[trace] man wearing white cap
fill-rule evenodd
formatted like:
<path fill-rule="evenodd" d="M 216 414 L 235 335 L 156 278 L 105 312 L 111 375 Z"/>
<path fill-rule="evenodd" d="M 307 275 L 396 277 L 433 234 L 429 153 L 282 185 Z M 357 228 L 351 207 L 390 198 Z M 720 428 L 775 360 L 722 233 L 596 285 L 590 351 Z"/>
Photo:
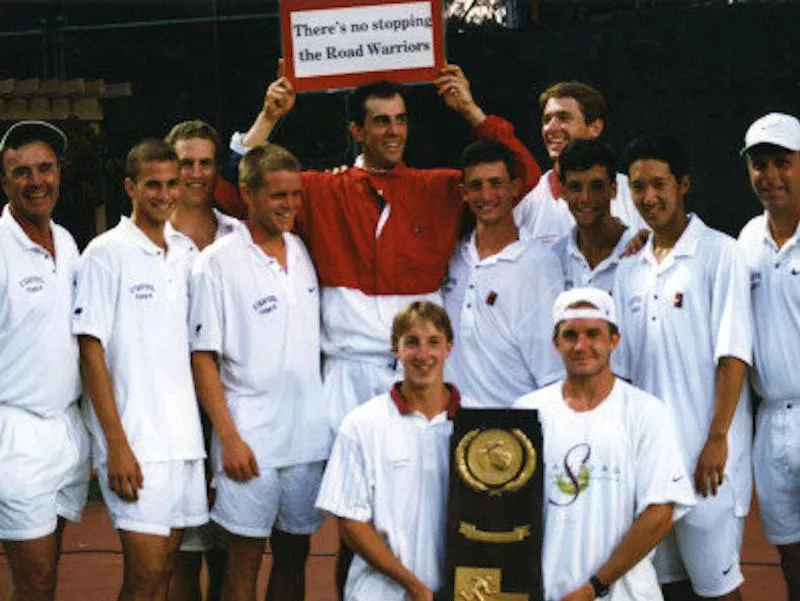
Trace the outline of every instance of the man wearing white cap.
<path fill-rule="evenodd" d="M 744 523 L 752 493 L 751 446 L 752 418 L 747 385 L 743 385 L 752 353 L 748 275 L 744 258 L 734 239 L 705 225 L 697 215 L 685 213 L 685 197 L 690 187 L 689 163 L 678 141 L 670 137 L 641 136 L 628 144 L 627 155 L 629 179 L 634 202 L 653 233 L 642 251 L 619 265 L 613 292 L 624 337 L 615 359 L 618 374 L 665 401 L 676 425 L 682 461 L 693 476 L 696 490 L 701 495 L 696 506 L 659 545 L 654 561 L 667 599 L 703 598 L 733 600 L 741 599 L 739 588 L 743 581 L 739 559 Z"/>
<path fill-rule="evenodd" d="M 578 601 L 600 598 L 615 601 L 661 599 L 657 577 L 648 555 L 670 528 L 694 503 L 694 494 L 680 457 L 675 432 L 665 403 L 613 376 L 609 359 L 620 340 L 614 303 L 607 292 L 594 288 L 574 288 L 559 295 L 553 308 L 553 341 L 566 367 L 566 379 L 518 399 L 515 408 L 538 409 L 544 440 L 544 540 L 542 557 L 545 598 L 549 600 Z"/>
<path fill-rule="evenodd" d="M 800 346 L 800 235 L 800 120 L 788 114 L 771 113 L 755 121 L 747 131 L 743 150 L 752 187 L 766 211 L 753 219 L 741 231 L 739 242 L 746 255 L 751 275 L 751 295 L 753 307 L 755 376 L 754 385 L 763 400 L 758 412 L 753 457 L 756 485 L 762 524 L 767 539 L 778 547 L 783 571 L 789 587 L 789 599 L 800 600 L 800 389 L 795 362 Z"/>
<path fill-rule="evenodd" d="M 9 559 L 15 593 L 11 598 L 37 601 L 54 599 L 58 558 L 65 519 L 78 521 L 86 501 L 89 476 L 89 443 L 77 403 L 81 391 L 77 341 L 71 333 L 72 286 L 78 257 L 77 245 L 67 231 L 50 220 L 59 195 L 61 160 L 68 142 L 64 132 L 47 122 L 24 121 L 12 125 L 0 141 L 0 180 L 8 202 L 0 218 L 0 536 Z"/>

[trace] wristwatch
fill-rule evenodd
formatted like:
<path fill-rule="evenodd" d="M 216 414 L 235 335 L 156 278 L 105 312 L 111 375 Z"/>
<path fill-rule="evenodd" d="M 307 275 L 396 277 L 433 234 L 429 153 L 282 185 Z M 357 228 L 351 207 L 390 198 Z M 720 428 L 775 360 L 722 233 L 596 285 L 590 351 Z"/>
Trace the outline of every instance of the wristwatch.
<path fill-rule="evenodd" d="M 596 598 L 603 598 L 608 596 L 610 591 L 609 586 L 598 579 L 596 575 L 592 575 L 589 580 L 590 585 L 594 588 Z"/>

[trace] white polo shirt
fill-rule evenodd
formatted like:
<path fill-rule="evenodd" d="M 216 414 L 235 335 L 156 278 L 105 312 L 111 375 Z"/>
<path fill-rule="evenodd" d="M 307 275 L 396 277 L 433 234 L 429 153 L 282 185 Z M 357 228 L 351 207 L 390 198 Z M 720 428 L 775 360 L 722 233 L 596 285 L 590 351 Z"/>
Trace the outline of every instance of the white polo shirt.
<path fill-rule="evenodd" d="M 214 351 L 220 359 L 220 374 L 228 408 L 240 434 L 254 452 L 260 466 L 282 467 L 327 459 L 331 439 L 327 403 L 322 387 L 320 365 L 319 287 L 313 265 L 299 237 L 285 233 L 287 270 L 253 243 L 249 229 L 243 225 L 230 235 L 214 243 L 201 252 L 193 268 L 191 291 L 190 334 L 192 351 Z M 215 431 L 211 455 L 221 469 L 220 447 Z"/>
<path fill-rule="evenodd" d="M 553 245 L 552 250 L 561 263 L 565 278 L 565 289 L 570 289 L 576 287 L 592 287 L 601 289 L 612 295 L 616 271 L 620 261 L 620 256 L 625 250 L 628 243 L 637 233 L 633 228 L 629 227 L 624 230 L 621 237 L 609 256 L 600 262 L 592 269 L 577 244 L 577 227 L 573 226 L 570 233 L 560 239 Z"/>
<path fill-rule="evenodd" d="M 652 237 L 636 256 L 623 260 L 618 267 L 614 291 L 622 337 L 616 353 L 616 369 L 635 385 L 664 400 L 670 408 L 678 430 L 685 464 L 690 473 L 694 472 L 698 456 L 706 441 L 715 403 L 716 376 L 719 359 L 730 355 L 750 364 L 752 351 L 751 316 L 747 267 L 741 252 L 732 238 L 708 227 L 695 215 L 689 215 L 689 224 L 669 254 L 658 264 L 653 254 Z M 751 494 L 750 448 L 752 443 L 752 415 L 748 387 L 745 382 L 728 435 L 728 459 L 726 470 L 737 496 L 736 515 L 746 516 Z"/>
<path fill-rule="evenodd" d="M 453 425 L 451 420 L 460 404 L 459 392 L 453 387 L 450 407 L 429 421 L 424 415 L 409 410 L 396 384 L 390 392 L 376 397 L 351 411 L 344 419 L 336 437 L 317 500 L 317 507 L 339 517 L 371 524 L 395 556 L 431 590 L 436 591 L 444 584 L 446 509 L 449 469 L 449 448 Z M 344 595 L 345 601 L 405 601 L 408 597 L 403 586 L 374 569 L 357 554 L 349 570 Z"/>
<path fill-rule="evenodd" d="M 755 388 L 766 402 L 779 402 L 800 399 L 800 382 L 795 364 L 800 336 L 800 228 L 779 249 L 769 230 L 767 214 L 765 213 L 752 219 L 742 230 L 739 237 L 739 243 L 745 255 L 750 271 L 750 283 L 754 325 Z"/>
<path fill-rule="evenodd" d="M 479 259 L 474 232 L 470 238 L 461 242 L 450 262 L 448 276 L 443 288 L 444 304 L 453 326 L 455 337 L 454 346 L 445 368 L 446 378 L 476 402 L 475 407 L 508 407 L 521 395 L 549 384 L 563 376 L 563 364 L 552 343 L 552 305 L 564 287 L 563 276 L 559 262 L 552 252 L 541 244 L 523 239 L 514 242 L 495 255 Z"/>
<path fill-rule="evenodd" d="M 217 221 L 217 228 L 215 232 L 214 241 L 216 241 L 239 228 L 245 226 L 242 222 L 235 218 L 225 214 L 216 209 L 212 209 Z M 182 251 L 196 258 L 200 251 L 193 239 L 174 227 L 170 227 L 171 243 L 175 246 L 180 246 Z"/>
<path fill-rule="evenodd" d="M 167 255 L 127 218 L 123 217 L 116 227 L 94 239 L 84 252 L 78 277 L 73 317 L 73 333 L 95 337 L 102 344 L 113 385 L 116 405 L 131 448 L 139 461 L 189 460 L 203 458 L 205 454 L 190 364 L 187 324 L 188 310 L 188 255 L 168 245 Z M 105 464 L 107 450 L 105 438 L 92 406 L 90 407 L 89 425 L 93 436 L 95 465 Z M 172 236 L 172 227 L 167 222 L 164 234 L 168 244 Z"/>
<path fill-rule="evenodd" d="M 545 598 L 558 599 L 585 583 L 606 562 L 639 515 L 650 505 L 673 503 L 673 521 L 683 516 L 695 502 L 692 484 L 681 461 L 674 429 L 667 409 L 662 401 L 620 380 L 616 380 L 610 394 L 592 411 L 575 412 L 563 399 L 563 381 L 525 396 L 515 403 L 515 408 L 538 409 L 544 442 L 544 536 L 542 561 Z M 643 560 L 610 586 L 609 601 L 632 601 L 661 598 L 659 583 L 649 556 Z"/>
<path fill-rule="evenodd" d="M 74 275 L 78 260 L 78 249 L 67 229 L 50 222 L 55 248 L 55 261 L 47 250 L 31 240 L 14 218 L 6 204 L 0 218 L 0 406 L 10 406 L 22 409 L 43 417 L 51 417 L 62 413 L 78 398 L 81 390 L 77 341 L 71 332 L 70 321 Z"/>
<path fill-rule="evenodd" d="M 563 198 L 553 196 L 553 185 L 557 180 L 557 176 L 553 170 L 549 170 L 542 176 L 537 184 L 514 208 L 515 221 L 520 229 L 525 231 L 529 237 L 549 246 L 553 244 L 560 238 L 568 234 L 575 223 L 567 203 Z M 635 232 L 648 228 L 640 216 L 631 198 L 627 175 L 616 173 L 617 195 L 611 202 L 611 214 L 617 217 Z"/>

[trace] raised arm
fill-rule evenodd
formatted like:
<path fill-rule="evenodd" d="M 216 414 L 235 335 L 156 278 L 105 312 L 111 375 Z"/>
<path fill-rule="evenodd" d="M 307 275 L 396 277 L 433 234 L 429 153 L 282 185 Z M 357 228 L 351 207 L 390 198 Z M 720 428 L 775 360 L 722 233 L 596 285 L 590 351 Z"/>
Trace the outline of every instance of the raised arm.
<path fill-rule="evenodd" d="M 413 601 L 433 601 L 433 592 L 424 585 L 411 571 L 407 569 L 391 551 L 373 526 L 369 523 L 343 518 L 338 518 L 340 535 L 347 546 L 369 563 L 373 568 L 397 582 L 410 594 Z"/>
<path fill-rule="evenodd" d="M 262 107 L 251 126 L 242 139 L 242 143 L 246 149 L 265 144 L 278 121 L 286 115 L 295 106 L 296 96 L 291 83 L 285 75 L 284 59 L 279 59 L 276 79 L 268 86 Z"/>
<path fill-rule="evenodd" d="M 138 490 L 144 486 L 143 477 L 139 463 L 134 455 L 122 425 L 115 401 L 112 381 L 105 360 L 104 350 L 100 340 L 92 336 L 80 335 L 79 339 L 81 373 L 97 417 L 105 437 L 108 451 L 107 461 L 108 481 L 109 488 L 122 499 L 135 502 L 138 498 Z"/>
<path fill-rule="evenodd" d="M 484 139 L 495 139 L 506 145 L 515 153 L 516 163 L 515 175 L 522 180 L 523 184 L 519 199 L 530 191 L 540 179 L 542 172 L 529 150 L 516 136 L 512 125 L 499 117 L 486 115 L 482 108 L 475 102 L 468 79 L 459 66 L 449 64 L 442 69 L 440 77 L 433 81 L 446 106 L 460 114 L 475 131 L 477 136 Z"/>

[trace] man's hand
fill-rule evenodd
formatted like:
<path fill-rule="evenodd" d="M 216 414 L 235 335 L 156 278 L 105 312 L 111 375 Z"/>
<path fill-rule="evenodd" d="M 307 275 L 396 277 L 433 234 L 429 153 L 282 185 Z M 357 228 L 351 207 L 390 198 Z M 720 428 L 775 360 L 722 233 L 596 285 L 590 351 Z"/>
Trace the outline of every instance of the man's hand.
<path fill-rule="evenodd" d="M 252 450 L 242 439 L 237 433 L 221 441 L 221 445 L 223 469 L 227 476 L 233 480 L 240 482 L 245 482 L 259 475 L 258 463 Z"/>
<path fill-rule="evenodd" d="M 408 592 L 411 594 L 412 601 L 434 601 L 434 595 L 432 591 L 423 585 L 420 585 L 420 588 Z"/>
<path fill-rule="evenodd" d="M 594 589 L 588 582 L 586 584 L 562 597 L 560 601 L 592 601 L 596 598 L 595 595 Z"/>
<path fill-rule="evenodd" d="M 140 466 L 133 453 L 128 443 L 125 441 L 117 444 L 109 444 L 107 460 L 108 480 L 109 487 L 117 496 L 126 501 L 134 502 L 138 500 L 138 490 L 143 488 L 143 476 Z"/>
<path fill-rule="evenodd" d="M 645 245 L 650 235 L 650 231 L 646 229 L 642 229 L 633 236 L 629 241 L 620 257 L 626 257 L 636 255 Z"/>
<path fill-rule="evenodd" d="M 710 435 L 707 440 L 698 458 L 696 469 L 694 476 L 696 489 L 703 497 L 707 497 L 709 492 L 715 496 L 724 478 L 724 472 L 728 454 L 727 437 L 719 435 Z"/>
<path fill-rule="evenodd" d="M 447 106 L 461 115 L 474 127 L 483 121 L 487 117 L 482 109 L 478 107 L 473 98 L 468 80 L 459 66 L 447 64 L 440 72 L 440 76 L 433 82 L 437 87 L 437 91 Z"/>
<path fill-rule="evenodd" d="M 276 80 L 270 84 L 265 95 L 263 107 L 263 112 L 266 118 L 273 122 L 277 122 L 281 118 L 285 116 L 293 107 L 296 100 L 296 96 L 290 81 L 285 75 L 285 68 L 284 59 L 279 59 Z"/>

